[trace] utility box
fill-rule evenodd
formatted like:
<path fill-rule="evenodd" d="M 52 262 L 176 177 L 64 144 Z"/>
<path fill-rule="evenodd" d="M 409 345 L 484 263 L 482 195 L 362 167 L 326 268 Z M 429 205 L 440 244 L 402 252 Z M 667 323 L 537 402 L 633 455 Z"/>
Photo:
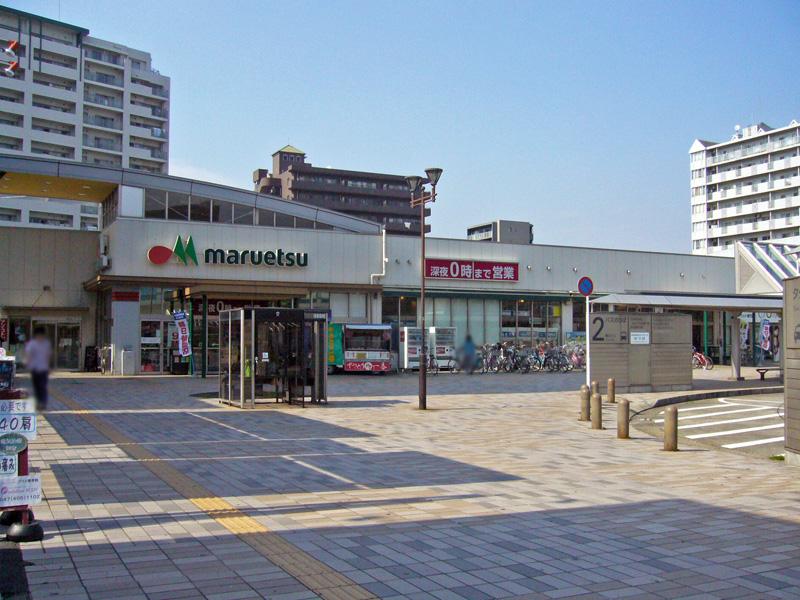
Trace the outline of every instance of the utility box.
<path fill-rule="evenodd" d="M 800 278 L 784 279 L 784 300 L 783 317 L 784 331 L 781 337 L 783 341 L 782 355 L 784 378 L 784 412 L 785 459 L 788 464 L 800 465 Z"/>
<path fill-rule="evenodd" d="M 691 316 L 683 314 L 641 313 L 603 313 L 590 313 L 589 332 L 590 344 L 591 378 L 605 388 L 608 378 L 616 379 L 616 390 L 620 392 L 642 392 L 688 390 L 692 385 L 691 357 L 692 353 L 691 330 Z"/>

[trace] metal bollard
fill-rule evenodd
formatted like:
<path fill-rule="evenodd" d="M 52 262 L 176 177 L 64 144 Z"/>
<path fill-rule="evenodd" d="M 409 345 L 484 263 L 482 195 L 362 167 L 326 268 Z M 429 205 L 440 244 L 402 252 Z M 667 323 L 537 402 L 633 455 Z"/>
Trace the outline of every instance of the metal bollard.
<path fill-rule="evenodd" d="M 629 401 L 625 399 L 621 399 L 617 409 L 617 435 L 618 439 L 629 439 L 629 422 L 630 416 Z"/>
<path fill-rule="evenodd" d="M 678 409 L 674 406 L 670 406 L 666 408 L 664 420 L 664 451 L 678 451 Z"/>
<path fill-rule="evenodd" d="M 607 384 L 608 385 L 607 392 L 607 401 L 610 403 L 616 403 L 615 394 L 615 378 L 609 378 Z"/>
<path fill-rule="evenodd" d="M 592 394 L 599 393 L 599 382 L 595 380 L 594 380 L 592 381 L 591 382 L 591 392 Z"/>
<path fill-rule="evenodd" d="M 590 421 L 590 392 L 589 387 L 584 384 L 580 389 L 580 412 L 579 421 Z"/>
<path fill-rule="evenodd" d="M 599 393 L 593 393 L 591 397 L 591 429 L 603 429 L 602 416 L 602 401 Z"/>

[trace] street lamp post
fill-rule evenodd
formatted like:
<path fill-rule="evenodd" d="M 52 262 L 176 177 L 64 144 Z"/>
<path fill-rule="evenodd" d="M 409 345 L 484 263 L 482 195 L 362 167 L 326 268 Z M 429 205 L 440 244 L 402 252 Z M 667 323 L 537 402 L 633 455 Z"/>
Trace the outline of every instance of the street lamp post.
<path fill-rule="evenodd" d="M 428 338 L 426 334 L 425 303 L 425 287 L 426 271 L 425 258 L 426 254 L 425 233 L 426 226 L 425 219 L 425 204 L 436 201 L 436 186 L 443 171 L 439 168 L 426 168 L 427 181 L 421 176 L 410 176 L 406 178 L 411 192 L 411 207 L 420 207 L 420 301 L 419 305 L 420 315 L 420 324 L 422 339 L 422 348 L 419 360 L 419 401 L 418 408 L 424 411 L 427 407 L 427 390 L 426 379 L 427 363 L 429 350 L 426 343 Z M 425 182 L 431 184 L 431 190 L 428 194 L 424 187 Z"/>

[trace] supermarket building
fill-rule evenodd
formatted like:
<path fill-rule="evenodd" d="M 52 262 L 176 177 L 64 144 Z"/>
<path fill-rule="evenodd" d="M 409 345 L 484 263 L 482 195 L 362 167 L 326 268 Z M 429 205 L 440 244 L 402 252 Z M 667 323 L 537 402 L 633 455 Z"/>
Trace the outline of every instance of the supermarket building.
<path fill-rule="evenodd" d="M 103 228 L 100 232 L 6 227 L 0 233 L 0 342 L 10 353 L 18 353 L 35 325 L 44 325 L 55 342 L 57 368 L 81 369 L 91 348 L 109 346 L 114 373 L 163 373 L 173 369 L 173 310 L 184 309 L 191 319 L 194 372 L 215 373 L 219 358 L 218 312 L 224 308 L 250 305 L 312 308 L 327 311 L 332 322 L 416 324 L 419 289 L 419 240 L 415 237 L 386 235 L 379 224 L 340 213 L 250 191 L 171 176 L 71 162 L 0 154 L 0 193 L 96 202 L 102 206 Z M 512 340 L 528 345 L 542 339 L 563 343 L 584 331 L 583 301 L 576 288 L 580 275 L 592 276 L 596 293 L 733 295 L 735 291 L 734 259 L 712 256 L 427 238 L 427 322 L 434 326 L 456 326 L 459 337 L 469 333 L 478 344 Z M 698 316 L 705 342 L 717 342 L 724 336 L 720 312 Z"/>

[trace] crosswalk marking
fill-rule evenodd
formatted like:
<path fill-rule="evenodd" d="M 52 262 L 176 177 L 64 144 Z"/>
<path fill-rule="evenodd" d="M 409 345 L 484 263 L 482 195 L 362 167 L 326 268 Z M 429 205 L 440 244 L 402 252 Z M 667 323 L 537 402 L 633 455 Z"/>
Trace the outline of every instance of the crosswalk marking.
<path fill-rule="evenodd" d="M 776 407 L 768 406 L 763 407 L 758 407 L 729 410 L 687 416 L 680 420 L 699 419 L 709 417 L 740 413 L 761 411 L 774 409 Z M 654 423 L 663 423 L 664 419 L 656 419 Z M 679 410 L 679 416 L 682 411 Z M 716 408 L 715 406 L 710 408 Z"/>
<path fill-rule="evenodd" d="M 753 440 L 744 442 L 722 445 L 723 448 L 732 449 L 761 445 L 780 442 L 784 440 L 783 436 L 772 438 Z"/>
<path fill-rule="evenodd" d="M 729 403 L 726 402 L 723 406 L 712 405 L 708 406 L 703 406 L 687 408 L 679 408 L 681 414 L 691 411 L 706 410 L 714 409 L 733 406 L 748 406 L 745 404 Z M 657 414 L 663 415 L 665 411 L 661 411 Z"/>
<path fill-rule="evenodd" d="M 700 423 L 681 426 L 679 418 L 679 430 L 693 429 L 696 428 L 739 423 L 758 420 L 777 418 L 782 418 L 783 414 L 775 413 L 773 414 L 753 416 L 735 419 L 731 419 L 719 421 L 713 421 L 705 423 Z"/>
<path fill-rule="evenodd" d="M 707 438 L 732 435 L 782 428 L 784 427 L 784 423 L 780 423 L 763 426 L 745 428 L 715 432 L 690 435 L 686 436 L 689 439 L 703 439 Z"/>

